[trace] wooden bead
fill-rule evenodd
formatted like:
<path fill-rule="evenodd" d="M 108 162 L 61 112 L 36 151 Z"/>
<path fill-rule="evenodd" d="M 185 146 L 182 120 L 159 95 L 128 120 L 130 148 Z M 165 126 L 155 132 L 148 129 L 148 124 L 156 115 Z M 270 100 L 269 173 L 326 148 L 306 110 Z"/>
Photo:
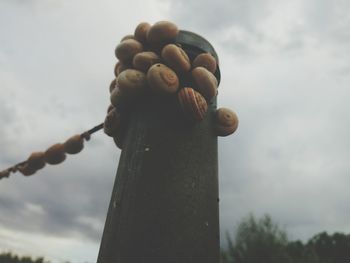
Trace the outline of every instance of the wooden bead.
<path fill-rule="evenodd" d="M 77 134 L 69 138 L 64 144 L 64 148 L 66 153 L 71 154 L 76 154 L 80 152 L 84 147 L 84 139 L 80 136 L 82 135 Z"/>
<path fill-rule="evenodd" d="M 170 22 L 166 21 L 160 21 L 151 26 L 151 27 L 148 32 L 147 37 L 147 41 L 151 46 L 155 48 L 160 49 L 165 45 L 170 43 L 174 43 L 179 32 L 178 27 L 174 24 Z"/>
<path fill-rule="evenodd" d="M 194 59 L 192 64 L 193 68 L 198 67 L 203 67 L 207 69 L 209 71 L 214 74 L 217 68 L 217 63 L 215 58 L 209 53 L 204 53 L 200 54 Z"/>
<path fill-rule="evenodd" d="M 200 121 L 204 119 L 208 107 L 205 99 L 201 94 L 197 92 L 193 89 L 189 87 L 185 87 L 178 92 L 178 99 L 181 107 L 185 115 L 188 119 L 196 121 Z"/>
<path fill-rule="evenodd" d="M 148 51 L 146 52 L 142 52 L 135 55 L 133 60 L 133 64 L 134 68 L 141 71 L 145 73 L 147 73 L 147 72 L 151 66 L 155 64 L 160 62 L 160 57 L 154 52 Z"/>
<path fill-rule="evenodd" d="M 109 89 L 110 93 L 112 93 L 112 92 L 116 87 L 116 79 L 114 79 L 110 84 Z"/>
<path fill-rule="evenodd" d="M 114 70 L 114 75 L 116 78 L 119 74 L 118 69 L 119 71 L 120 64 L 119 60 L 115 65 Z"/>
<path fill-rule="evenodd" d="M 117 87 L 111 92 L 110 96 L 110 100 L 113 107 L 118 108 L 122 107 L 123 103 L 125 99 L 124 97 L 123 99 L 123 95 L 118 87 Z"/>
<path fill-rule="evenodd" d="M 10 176 L 10 172 L 7 168 L 7 170 L 0 171 L 0 179 L 5 178 Z"/>
<path fill-rule="evenodd" d="M 151 25 L 150 24 L 146 22 L 143 22 L 139 24 L 138 25 L 136 28 L 134 33 L 135 39 L 144 44 L 147 42 L 147 36 L 148 32 L 151 27 Z"/>
<path fill-rule="evenodd" d="M 132 65 L 123 63 L 119 61 L 118 61 L 116 65 L 115 64 L 114 73 L 114 74 L 116 78 L 119 74 L 127 69 L 133 68 L 132 67 Z"/>
<path fill-rule="evenodd" d="M 126 40 L 132 39 L 135 40 L 135 39 L 134 35 L 129 34 L 127 35 L 126 35 L 122 38 L 120 42 L 122 42 Z"/>
<path fill-rule="evenodd" d="M 215 130 L 217 135 L 220 136 L 227 136 L 235 132 L 238 126 L 239 121 L 237 115 L 231 110 L 227 108 L 220 108 L 216 111 L 215 124 Z"/>
<path fill-rule="evenodd" d="M 29 157 L 27 161 L 27 165 L 31 168 L 35 170 L 37 170 L 41 169 L 46 165 L 45 160 L 45 153 L 43 152 L 33 152 Z"/>
<path fill-rule="evenodd" d="M 122 126 L 122 116 L 120 112 L 116 109 L 112 109 L 107 115 L 104 122 L 104 132 L 109 136 L 113 137 L 121 131 L 123 127 Z"/>
<path fill-rule="evenodd" d="M 119 74 L 116 81 L 116 85 L 119 87 L 120 91 L 128 95 L 136 95 L 141 94 L 146 90 L 147 86 L 147 81 L 146 74 L 138 70 L 132 69 L 127 69 Z"/>
<path fill-rule="evenodd" d="M 45 155 L 45 159 L 46 163 L 53 165 L 61 163 L 66 159 L 65 149 L 63 144 L 62 143 L 59 143 L 55 144 L 46 150 Z"/>
<path fill-rule="evenodd" d="M 25 176 L 29 176 L 35 174 L 35 173 L 37 170 L 32 167 L 31 168 L 28 164 L 24 164 L 24 165 L 18 167 L 18 170 Z"/>
<path fill-rule="evenodd" d="M 206 68 L 202 67 L 197 67 L 192 70 L 192 75 L 194 82 L 196 86 L 196 90 L 203 95 L 204 98 L 208 101 L 210 101 L 217 93 L 217 89 L 218 83 L 216 77 L 209 71 Z"/>
<path fill-rule="evenodd" d="M 179 47 L 174 44 L 167 44 L 162 50 L 161 55 L 167 65 L 175 71 L 175 72 L 180 73 L 187 72 L 191 69 L 191 65 L 189 57 L 183 49 Z"/>
<path fill-rule="evenodd" d="M 147 78 L 149 86 L 150 89 L 154 92 L 158 94 L 175 94 L 179 87 L 179 81 L 178 77 L 174 71 L 168 67 L 163 64 L 158 63 L 158 64 L 153 65 L 149 70 L 147 74 Z"/>
<path fill-rule="evenodd" d="M 117 46 L 117 47 L 115 51 L 116 57 L 122 62 L 126 64 L 131 63 L 133 59 L 133 58 L 136 54 L 141 52 L 143 51 L 143 47 L 141 43 L 139 41 L 132 39 L 128 39 L 123 41 Z"/>

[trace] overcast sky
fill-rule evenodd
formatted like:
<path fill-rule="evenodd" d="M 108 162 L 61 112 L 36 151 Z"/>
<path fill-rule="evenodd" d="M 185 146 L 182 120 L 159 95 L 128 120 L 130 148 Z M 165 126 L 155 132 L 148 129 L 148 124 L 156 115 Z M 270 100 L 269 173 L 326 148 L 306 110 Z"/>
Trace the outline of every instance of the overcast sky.
<path fill-rule="evenodd" d="M 236 135 L 219 139 L 220 217 L 222 237 L 226 231 L 233 231 L 239 221 L 251 211 L 258 217 L 266 213 L 286 229 L 292 239 L 306 239 L 323 230 L 350 232 L 350 208 L 347 203 L 350 198 L 350 137 L 350 2 L 346 0 L 249 1 L 245 0 L 191 1 L 153 1 L 31 0 L 0 0 L 0 170 L 25 159 L 33 151 L 44 150 L 53 143 L 62 141 L 103 121 L 109 101 L 108 86 L 113 77 L 114 48 L 124 35 L 132 33 L 139 22 L 173 21 L 182 29 L 193 31 L 207 38 L 217 50 L 220 60 L 222 78 L 219 93 L 219 105 L 235 109 L 240 119 L 240 125 Z M 32 177 L 24 177 L 18 174 L 0 181 L 0 251 L 13 251 L 21 254 L 42 255 L 55 262 L 95 262 L 120 153 L 109 138 L 100 132 L 93 137 L 81 154 L 69 157 L 62 165 L 48 166 Z"/>

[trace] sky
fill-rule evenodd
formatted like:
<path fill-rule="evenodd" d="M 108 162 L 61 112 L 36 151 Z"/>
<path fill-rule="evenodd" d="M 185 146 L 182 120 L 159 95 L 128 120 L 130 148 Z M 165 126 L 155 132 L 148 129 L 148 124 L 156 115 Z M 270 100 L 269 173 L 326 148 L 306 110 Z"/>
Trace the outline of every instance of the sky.
<path fill-rule="evenodd" d="M 39 151 L 102 122 L 109 104 L 109 84 L 113 78 L 113 69 L 115 64 L 114 49 L 122 37 L 133 32 L 138 23 L 145 21 L 151 23 L 166 19 L 177 24 L 179 28 L 195 32 L 203 36 L 213 44 L 220 58 L 221 80 L 219 91 L 219 106 L 234 109 L 241 122 L 234 136 L 219 138 L 220 219 L 222 243 L 225 244 L 225 231 L 232 233 L 241 219 L 252 213 L 258 217 L 267 213 L 288 233 L 290 238 L 305 240 L 322 231 L 350 233 L 350 207 L 346 204 L 350 197 L 350 161 L 350 104 L 350 2 L 345 0 L 297 0 L 293 1 L 251 0 L 186 1 L 182 0 L 117 1 L 67 0 L 0 0 L 0 170 L 25 159 L 34 151 Z M 53 262 L 92 262 L 96 261 L 120 152 L 109 137 L 100 132 L 94 136 L 79 155 L 69 156 L 65 162 L 57 166 L 47 166 L 34 176 L 26 177 L 17 174 L 0 181 L 0 251 L 13 251 L 22 255 L 44 256 Z"/>

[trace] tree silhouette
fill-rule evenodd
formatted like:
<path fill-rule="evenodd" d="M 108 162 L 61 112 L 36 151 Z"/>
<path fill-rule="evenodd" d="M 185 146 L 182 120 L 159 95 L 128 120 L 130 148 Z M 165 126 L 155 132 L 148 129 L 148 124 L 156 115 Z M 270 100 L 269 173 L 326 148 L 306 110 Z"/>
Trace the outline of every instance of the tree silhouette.
<path fill-rule="evenodd" d="M 310 250 L 313 250 L 318 257 L 322 263 L 348 263 L 350 260 L 350 235 L 346 235 L 341 233 L 334 233 L 333 235 L 329 235 L 325 232 L 316 235 L 308 241 L 307 246 Z"/>
<path fill-rule="evenodd" d="M 18 257 L 20 256 L 10 253 L 12 252 L 6 252 L 8 253 L 4 253 L 0 254 L 0 263 L 49 263 L 49 261 L 45 261 L 43 257 L 41 257 L 34 259 L 32 257 L 28 256 Z"/>
<path fill-rule="evenodd" d="M 257 221 L 252 214 L 249 217 L 241 221 L 238 227 L 234 241 L 227 235 L 228 246 L 228 250 L 222 253 L 222 263 L 262 263 L 260 262 L 268 263 L 280 263 L 282 262 L 287 263 L 292 262 L 287 251 L 288 240 L 285 231 L 281 230 L 277 224 L 273 222 L 270 216 L 266 215 Z"/>

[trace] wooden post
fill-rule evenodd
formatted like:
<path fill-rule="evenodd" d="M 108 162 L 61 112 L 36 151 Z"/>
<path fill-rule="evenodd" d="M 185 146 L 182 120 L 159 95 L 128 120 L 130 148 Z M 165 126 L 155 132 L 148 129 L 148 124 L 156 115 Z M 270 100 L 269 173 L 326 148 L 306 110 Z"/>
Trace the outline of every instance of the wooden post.
<path fill-rule="evenodd" d="M 218 170 L 217 138 L 213 131 L 213 120 L 216 107 L 216 97 L 209 106 L 206 118 L 201 122 L 192 125 L 185 121 L 175 100 L 167 99 L 147 101 L 131 113 L 130 123 L 120 159 L 116 178 L 108 212 L 97 263 L 219 263 L 220 249 L 219 245 Z"/>

